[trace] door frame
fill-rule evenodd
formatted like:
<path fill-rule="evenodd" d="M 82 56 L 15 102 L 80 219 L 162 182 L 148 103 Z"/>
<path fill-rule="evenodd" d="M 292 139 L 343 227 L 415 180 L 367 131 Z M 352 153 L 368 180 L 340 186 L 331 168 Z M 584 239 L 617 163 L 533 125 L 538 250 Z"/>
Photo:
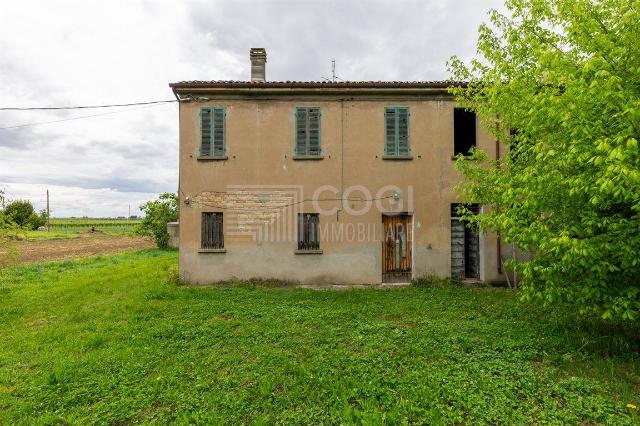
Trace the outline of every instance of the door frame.
<path fill-rule="evenodd" d="M 452 236 L 453 226 L 453 222 L 455 221 L 463 225 L 464 232 L 462 237 L 463 247 L 463 259 L 462 276 L 458 277 L 463 280 L 473 280 L 482 281 L 484 278 L 484 241 L 483 234 L 478 230 L 470 230 L 465 222 L 457 215 L 453 215 L 453 207 L 461 203 L 457 202 L 455 203 L 450 203 L 449 237 L 450 241 L 449 248 L 449 273 L 451 277 L 454 277 L 453 270 L 453 240 Z M 471 276 L 466 274 L 468 255 L 467 237 L 469 232 L 474 232 L 477 246 L 477 267 L 476 269 L 477 277 Z M 478 204 L 470 204 L 471 207 L 478 210 L 475 214 L 482 214 L 483 210 L 483 206 Z"/>
<path fill-rule="evenodd" d="M 415 216 L 413 212 L 405 211 L 400 212 L 383 212 L 381 215 L 381 244 L 380 248 L 381 270 L 381 283 L 390 282 L 406 282 L 404 281 L 385 281 L 385 269 L 385 258 L 386 230 L 385 228 L 384 217 L 390 217 L 401 216 L 407 218 L 404 222 L 405 228 L 405 234 L 407 239 L 411 237 L 408 245 L 410 252 L 410 256 L 408 257 L 409 269 L 406 274 L 408 279 L 405 281 L 408 282 L 414 277 L 415 243 L 414 245 L 415 237 L 414 233 L 415 231 Z"/>

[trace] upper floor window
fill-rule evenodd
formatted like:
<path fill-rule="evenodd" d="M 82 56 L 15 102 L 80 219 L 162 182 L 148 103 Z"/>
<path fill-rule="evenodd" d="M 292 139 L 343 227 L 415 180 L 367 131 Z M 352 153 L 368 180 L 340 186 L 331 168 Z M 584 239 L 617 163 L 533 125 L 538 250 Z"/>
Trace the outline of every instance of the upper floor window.
<path fill-rule="evenodd" d="M 225 157 L 226 150 L 225 141 L 225 109 L 222 107 L 207 107 L 201 109 L 200 113 L 201 123 L 201 138 L 199 156 L 201 158 L 221 158 Z"/>
<path fill-rule="evenodd" d="M 385 107 L 385 142 L 384 155 L 390 157 L 396 157 L 401 158 L 410 156 L 409 137 L 409 108 L 405 107 Z"/>
<path fill-rule="evenodd" d="M 467 110 L 463 108 L 454 108 L 454 155 L 462 154 L 463 155 L 469 155 L 471 148 L 476 146 L 476 116 L 475 112 Z"/>
<path fill-rule="evenodd" d="M 295 156 L 304 157 L 315 157 L 320 158 L 322 154 L 320 139 L 320 108 L 316 107 L 300 107 L 296 109 L 296 128 L 295 151 Z"/>

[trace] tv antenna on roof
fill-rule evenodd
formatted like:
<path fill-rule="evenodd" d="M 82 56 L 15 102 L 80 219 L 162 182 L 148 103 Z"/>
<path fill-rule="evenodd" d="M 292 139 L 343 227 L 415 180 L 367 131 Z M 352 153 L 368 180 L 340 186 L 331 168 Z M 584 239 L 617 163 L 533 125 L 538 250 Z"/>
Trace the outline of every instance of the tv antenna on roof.
<path fill-rule="evenodd" d="M 336 63 L 335 58 L 331 60 L 332 66 L 332 74 L 331 78 L 323 77 L 321 78 L 326 81 L 336 82 L 336 80 L 342 80 L 340 77 L 336 76 L 335 69 Z"/>

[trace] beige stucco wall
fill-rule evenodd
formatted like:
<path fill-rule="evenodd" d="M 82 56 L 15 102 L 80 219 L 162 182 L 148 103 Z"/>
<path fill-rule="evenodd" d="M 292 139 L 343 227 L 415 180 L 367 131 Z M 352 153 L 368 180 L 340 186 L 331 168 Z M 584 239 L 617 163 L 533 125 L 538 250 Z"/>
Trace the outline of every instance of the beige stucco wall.
<path fill-rule="evenodd" d="M 444 96 L 423 97 L 394 95 L 379 97 L 355 97 L 347 100 L 318 96 L 297 95 L 262 98 L 221 96 L 217 101 L 180 103 L 180 270 L 183 281 L 202 284 L 231 278 L 270 277 L 313 283 L 381 283 L 381 214 L 374 201 L 367 213 L 360 215 L 350 214 L 349 209 L 362 211 L 367 203 L 360 201 L 323 201 L 318 205 L 326 210 L 337 207 L 338 213 L 320 216 L 321 226 L 331 227 L 332 232 L 367 229 L 366 239 L 332 238 L 321 241 L 322 255 L 296 255 L 295 234 L 290 241 L 265 241 L 235 232 L 225 233 L 225 253 L 200 253 L 200 221 L 202 211 L 225 211 L 225 230 L 232 225 L 232 210 L 240 207 L 245 221 L 264 212 L 264 207 L 287 204 L 277 193 L 293 187 L 303 195 L 295 200 L 312 198 L 316 189 L 325 185 L 345 190 L 356 185 L 365 187 L 370 194 L 355 191 L 350 194 L 352 198 L 389 197 L 395 190 L 378 191 L 389 184 L 401 189 L 401 201 L 394 203 L 389 199 L 379 201 L 385 210 L 406 211 L 413 215 L 413 276 L 432 272 L 444 277 L 450 275 L 450 203 L 457 202 L 453 189 L 459 178 L 454 169 L 453 152 L 453 100 Z M 325 158 L 317 161 L 301 161 L 292 159 L 294 136 L 294 110 L 301 106 L 317 106 L 321 108 L 321 144 Z M 199 132 L 199 110 L 205 106 L 223 106 L 226 110 L 226 147 L 228 160 L 223 161 L 198 160 Z M 410 143 L 413 159 L 405 161 L 383 160 L 384 106 L 406 106 L 410 108 Z M 481 280 L 503 280 L 497 270 L 496 237 L 481 236 Z M 496 141 L 486 132 L 478 128 L 478 147 L 494 155 Z M 300 207 L 306 212 L 314 212 L 313 202 L 303 202 L 289 209 Z M 276 195 L 262 199 L 246 195 L 262 192 Z M 340 193 L 325 191 L 321 198 L 340 198 Z M 259 219 L 269 221 L 263 214 Z"/>

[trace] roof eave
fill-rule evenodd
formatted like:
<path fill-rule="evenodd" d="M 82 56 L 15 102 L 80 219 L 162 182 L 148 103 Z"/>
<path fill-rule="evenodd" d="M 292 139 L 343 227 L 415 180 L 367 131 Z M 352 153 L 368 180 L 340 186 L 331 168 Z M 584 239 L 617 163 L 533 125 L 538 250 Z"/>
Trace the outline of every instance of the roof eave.
<path fill-rule="evenodd" d="M 454 86 L 430 87 L 323 87 L 239 87 L 234 86 L 224 87 L 204 87 L 182 86 L 171 86 L 175 95 L 198 94 L 221 95 L 251 95 L 255 96 L 284 95 L 393 95 L 445 95 L 449 94 L 449 88 Z"/>

